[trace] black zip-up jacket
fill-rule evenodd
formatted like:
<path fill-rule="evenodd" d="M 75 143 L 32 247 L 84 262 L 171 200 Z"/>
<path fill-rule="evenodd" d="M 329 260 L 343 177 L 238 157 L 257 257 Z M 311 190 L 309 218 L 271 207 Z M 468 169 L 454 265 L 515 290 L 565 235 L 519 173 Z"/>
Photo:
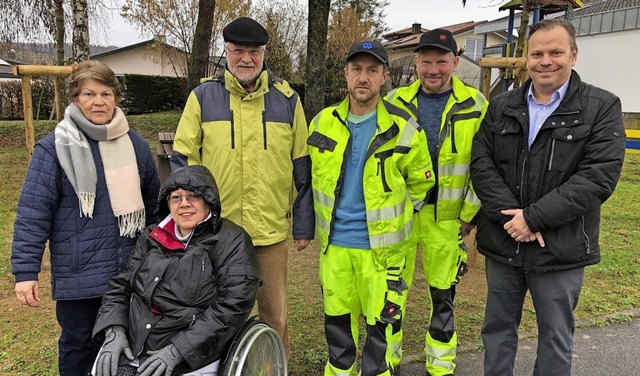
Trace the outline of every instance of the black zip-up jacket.
<path fill-rule="evenodd" d="M 160 350 L 172 342 L 186 361 L 175 367 L 174 374 L 181 374 L 201 368 L 220 358 L 227 344 L 244 324 L 254 306 L 259 282 L 259 270 L 254 248 L 248 234 L 240 227 L 228 220 L 220 218 L 220 204 L 217 187 L 209 171 L 204 166 L 188 166 L 175 171 L 167 180 L 160 193 L 158 211 L 163 221 L 146 229 L 141 236 L 126 267 L 110 281 L 110 288 L 104 297 L 93 331 L 94 339 L 101 342 L 106 328 L 113 325 L 120 325 L 127 328 L 127 336 L 132 350 L 142 363 L 148 356 L 149 350 Z M 178 188 L 201 194 L 211 207 L 211 217 L 197 226 L 186 245 L 175 237 L 174 222 L 168 215 L 169 211 L 166 197 Z"/>
<path fill-rule="evenodd" d="M 529 123 L 527 95 L 531 79 L 521 88 L 501 94 L 491 101 L 486 115 L 474 139 L 471 164 L 471 179 L 483 208 L 478 220 L 477 245 L 479 252 L 489 258 L 531 271 L 540 272 L 569 269 L 598 263 L 600 259 L 599 235 L 600 207 L 611 195 L 619 178 L 624 157 L 625 135 L 620 100 L 613 94 L 582 82 L 578 74 L 573 70 L 567 91 L 559 106 L 545 121 L 532 145 L 528 146 Z M 541 248 L 537 241 L 517 243 L 502 227 L 513 217 L 501 215 L 500 210 L 521 208 L 531 232 L 541 232 L 547 246 Z"/>

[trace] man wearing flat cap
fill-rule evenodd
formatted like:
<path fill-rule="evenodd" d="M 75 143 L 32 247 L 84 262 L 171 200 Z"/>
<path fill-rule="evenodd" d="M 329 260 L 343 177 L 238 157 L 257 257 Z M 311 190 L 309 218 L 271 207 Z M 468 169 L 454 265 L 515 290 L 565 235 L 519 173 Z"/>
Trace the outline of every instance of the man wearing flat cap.
<path fill-rule="evenodd" d="M 469 172 L 472 140 L 488 107 L 488 102 L 478 90 L 467 86 L 453 74 L 459 61 L 457 44 L 450 31 L 443 29 L 434 29 L 423 34 L 415 51 L 414 61 L 418 78 L 411 84 L 397 88 L 389 93 L 386 99 L 409 112 L 425 132 L 430 156 L 433 163 L 437 184 L 427 199 L 426 204 L 415 216 L 413 229 L 416 242 L 412 248 L 403 275 L 410 287 L 412 282 L 418 243 L 421 247 L 423 267 L 429 286 L 429 294 L 431 305 L 431 316 L 428 330 L 425 337 L 426 367 L 430 376 L 452 375 L 455 367 L 457 337 L 454 327 L 454 304 L 455 286 L 466 271 L 467 252 L 462 237 L 469 234 L 475 223 L 474 219 L 480 208 L 480 203 L 471 184 Z M 400 350 L 402 339 L 402 330 L 396 330 L 388 339 Z M 394 353 L 394 363 L 400 363 L 401 351 Z"/>
<path fill-rule="evenodd" d="M 251 18 L 243 17 L 230 22 L 223 30 L 227 65 L 223 74 L 204 80 L 189 96 L 176 132 L 171 159 L 172 170 L 187 165 L 200 164 L 209 168 L 219 185 L 222 210 L 221 215 L 241 226 L 250 234 L 257 253 L 262 281 L 257 298 L 260 319 L 276 330 L 283 340 L 288 358 L 290 351 L 287 320 L 287 298 L 286 291 L 288 248 L 287 238 L 292 227 L 294 244 L 298 251 L 304 249 L 314 237 L 313 200 L 310 183 L 310 164 L 306 140 L 308 135 L 306 121 L 298 94 L 283 80 L 271 74 L 264 63 L 265 49 L 269 36 L 264 27 Z"/>
<path fill-rule="evenodd" d="M 363 314 L 366 328 L 360 371 L 362 376 L 392 375 L 393 367 L 388 356 L 391 352 L 384 336 L 403 315 L 400 305 L 407 288 L 401 274 L 407 251 L 413 246 L 410 239 L 413 211 L 420 208 L 434 181 L 425 135 L 409 114 L 381 98 L 380 89 L 388 78 L 388 56 L 383 46 L 377 41 L 364 41 L 353 44 L 347 55 L 344 71 L 349 95 L 340 103 L 322 110 L 311 122 L 308 142 L 312 165 L 312 180 L 316 218 L 316 230 L 320 243 L 320 278 L 323 294 L 325 318 L 325 332 L 329 351 L 329 358 L 323 375 L 353 375 L 357 373 L 356 359 L 359 315 Z"/>

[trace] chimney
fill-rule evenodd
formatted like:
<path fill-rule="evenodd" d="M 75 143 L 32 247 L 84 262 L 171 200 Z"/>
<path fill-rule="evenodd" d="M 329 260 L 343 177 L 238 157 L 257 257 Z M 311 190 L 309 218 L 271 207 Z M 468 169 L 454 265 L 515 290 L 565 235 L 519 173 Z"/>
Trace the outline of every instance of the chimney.
<path fill-rule="evenodd" d="M 15 59 L 16 57 L 16 51 L 14 49 L 10 49 L 7 54 L 7 58 L 11 59 Z"/>
<path fill-rule="evenodd" d="M 412 29 L 411 27 L 412 34 L 418 34 L 422 32 L 421 29 L 421 24 L 416 22 L 412 24 Z"/>

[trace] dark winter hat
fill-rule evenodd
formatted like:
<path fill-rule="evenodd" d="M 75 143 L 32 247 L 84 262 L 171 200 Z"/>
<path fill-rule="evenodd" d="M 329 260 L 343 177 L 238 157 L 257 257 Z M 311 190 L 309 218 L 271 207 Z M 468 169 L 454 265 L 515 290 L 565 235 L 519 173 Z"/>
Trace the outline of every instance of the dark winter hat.
<path fill-rule="evenodd" d="M 457 44 L 450 31 L 445 29 L 434 29 L 429 31 L 422 34 L 418 47 L 413 52 L 418 52 L 421 48 L 426 47 L 435 47 L 449 52 L 453 52 L 456 57 L 458 52 Z"/>
<path fill-rule="evenodd" d="M 253 19 L 248 17 L 240 17 L 227 25 L 223 30 L 223 39 L 225 43 L 230 42 L 235 44 L 255 46 L 261 46 L 266 45 L 269 39 L 269 35 L 265 28 L 259 23 Z"/>
<path fill-rule="evenodd" d="M 173 192 L 178 189 L 183 189 L 201 195 L 211 208 L 212 216 L 219 217 L 221 212 L 221 206 L 218 187 L 212 174 L 207 168 L 201 165 L 191 165 L 174 170 L 167 178 L 159 192 L 157 214 L 161 220 L 171 212 L 166 198 Z"/>
<path fill-rule="evenodd" d="M 388 55 L 384 47 L 380 42 L 376 41 L 363 41 L 361 42 L 357 42 L 352 45 L 347 55 L 346 59 L 347 63 L 354 55 L 361 53 L 367 53 L 372 55 L 382 62 L 383 64 L 388 66 Z"/>

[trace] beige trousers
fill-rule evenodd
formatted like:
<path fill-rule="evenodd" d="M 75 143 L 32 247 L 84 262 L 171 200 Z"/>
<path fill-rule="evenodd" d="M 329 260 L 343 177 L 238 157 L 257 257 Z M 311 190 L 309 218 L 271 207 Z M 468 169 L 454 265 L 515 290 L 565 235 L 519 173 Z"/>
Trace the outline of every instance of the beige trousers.
<path fill-rule="evenodd" d="M 287 317 L 288 313 L 287 308 L 287 273 L 288 251 L 288 242 L 286 240 L 272 245 L 255 247 L 260 268 L 260 275 L 262 280 L 262 284 L 259 288 L 257 298 L 259 319 L 278 332 L 283 342 L 287 358 L 289 360 L 290 352 L 290 348 Z"/>

